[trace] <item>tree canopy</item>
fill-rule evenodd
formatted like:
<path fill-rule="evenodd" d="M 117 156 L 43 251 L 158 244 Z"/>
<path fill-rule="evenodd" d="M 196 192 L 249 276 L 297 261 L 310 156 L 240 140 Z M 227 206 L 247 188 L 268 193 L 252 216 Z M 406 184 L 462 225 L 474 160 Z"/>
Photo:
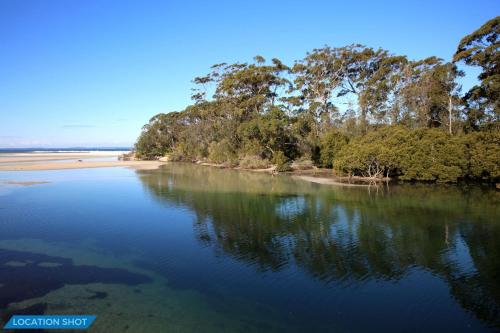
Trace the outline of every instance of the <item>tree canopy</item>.
<path fill-rule="evenodd" d="M 403 180 L 450 182 L 468 178 L 498 182 L 500 161 L 499 106 L 500 77 L 499 44 L 500 17 L 496 17 L 460 41 L 453 59 L 449 61 L 433 56 L 415 60 L 383 50 L 356 44 L 339 47 L 324 46 L 313 50 L 289 66 L 275 58 L 269 61 L 258 55 L 250 63 L 214 64 L 208 74 L 194 79 L 193 104 L 182 111 L 156 115 L 144 128 L 136 144 L 137 156 L 151 160 L 167 155 L 173 160 L 200 161 L 259 168 L 274 164 L 282 171 L 289 169 L 292 162 L 334 169 L 339 174 L 373 177 L 396 176 Z M 482 68 L 478 85 L 462 94 L 460 80 L 464 73 L 456 67 L 458 62 Z"/>
<path fill-rule="evenodd" d="M 481 126 L 485 122 L 498 122 L 500 118 L 500 44 L 499 36 L 500 34 L 500 15 L 487 22 L 477 30 L 463 38 L 460 42 L 453 59 L 454 62 L 462 61 L 468 65 L 481 67 L 482 71 L 479 76 L 480 83 L 469 90 L 464 97 L 466 112 L 468 112 L 469 124 L 475 127 Z"/>

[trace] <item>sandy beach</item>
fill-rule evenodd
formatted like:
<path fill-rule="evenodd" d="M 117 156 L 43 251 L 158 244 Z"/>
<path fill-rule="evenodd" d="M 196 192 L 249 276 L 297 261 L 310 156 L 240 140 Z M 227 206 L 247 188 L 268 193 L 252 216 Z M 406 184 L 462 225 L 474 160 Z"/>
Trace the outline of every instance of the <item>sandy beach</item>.
<path fill-rule="evenodd" d="M 28 153 L 6 154 L 0 154 L 0 171 L 24 171 L 47 170 L 73 169 L 88 168 L 115 167 L 130 167 L 140 169 L 155 169 L 166 162 L 152 161 L 124 161 L 118 160 L 118 156 L 124 152 L 89 152 L 87 153 Z"/>
<path fill-rule="evenodd" d="M 15 163 L 38 162 L 50 161 L 69 160 L 90 159 L 118 159 L 118 156 L 124 152 L 119 151 L 113 152 L 97 152 L 69 152 L 59 153 L 51 152 L 29 153 L 0 153 L 0 165 L 7 163 Z"/>

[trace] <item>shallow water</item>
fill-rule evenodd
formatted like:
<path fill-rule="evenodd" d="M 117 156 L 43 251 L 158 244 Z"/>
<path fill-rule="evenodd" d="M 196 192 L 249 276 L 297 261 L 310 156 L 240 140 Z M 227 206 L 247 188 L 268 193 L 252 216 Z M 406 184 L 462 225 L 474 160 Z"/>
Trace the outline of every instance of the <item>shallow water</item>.
<path fill-rule="evenodd" d="M 91 332 L 217 331 L 244 332 L 288 331 L 383 332 L 491 332 L 500 330 L 500 193 L 475 187 L 402 186 L 351 188 L 314 184 L 284 176 L 273 176 L 173 163 L 158 170 L 137 170 L 114 168 L 25 172 L 0 172 L 0 321 L 6 321 L 12 313 L 83 314 L 98 315 Z M 8 185 L 8 181 L 45 181 L 49 183 L 26 186 Z"/>

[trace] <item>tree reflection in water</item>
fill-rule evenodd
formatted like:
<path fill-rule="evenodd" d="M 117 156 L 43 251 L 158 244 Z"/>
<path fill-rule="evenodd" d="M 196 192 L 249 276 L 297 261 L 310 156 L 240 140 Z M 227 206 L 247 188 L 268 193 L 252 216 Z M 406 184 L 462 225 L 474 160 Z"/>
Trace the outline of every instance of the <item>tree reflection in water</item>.
<path fill-rule="evenodd" d="M 312 184 L 286 176 L 271 176 L 254 173 L 178 164 L 158 171 L 137 171 L 145 187 L 157 200 L 187 207 L 197 215 L 194 230 L 199 241 L 242 261 L 253 264 L 261 271 L 277 271 L 288 265 L 295 265 L 315 278 L 325 282 L 348 283 L 369 279 L 401 280 L 412 267 L 425 269 L 442 278 L 448 284 L 451 294 L 461 306 L 492 326 L 500 327 L 500 223 L 498 223 L 500 196 L 498 192 L 474 187 L 466 189 L 425 185 L 399 185 L 381 188 L 376 191 L 369 191 L 365 188 L 344 188 Z"/>

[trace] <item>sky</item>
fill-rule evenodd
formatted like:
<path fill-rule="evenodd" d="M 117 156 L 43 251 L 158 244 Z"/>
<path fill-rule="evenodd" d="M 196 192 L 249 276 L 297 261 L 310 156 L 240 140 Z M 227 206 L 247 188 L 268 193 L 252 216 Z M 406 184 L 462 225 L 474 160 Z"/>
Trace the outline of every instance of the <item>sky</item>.
<path fill-rule="evenodd" d="M 182 110 L 189 104 L 193 78 L 207 73 L 212 64 L 223 62 L 250 61 L 257 54 L 269 59 L 276 57 L 288 64 L 303 57 L 307 51 L 326 45 L 341 46 L 356 43 L 385 48 L 393 53 L 406 55 L 412 60 L 434 55 L 450 61 L 460 39 L 478 28 L 488 20 L 500 14 L 500 0 L 452 1 L 313 1 L 225 1 L 71 0 L 0 0 L 0 147 L 121 147 L 133 145 L 144 124 L 157 113 Z M 473 84 L 478 70 L 468 70 L 463 84 L 465 88 Z"/>

